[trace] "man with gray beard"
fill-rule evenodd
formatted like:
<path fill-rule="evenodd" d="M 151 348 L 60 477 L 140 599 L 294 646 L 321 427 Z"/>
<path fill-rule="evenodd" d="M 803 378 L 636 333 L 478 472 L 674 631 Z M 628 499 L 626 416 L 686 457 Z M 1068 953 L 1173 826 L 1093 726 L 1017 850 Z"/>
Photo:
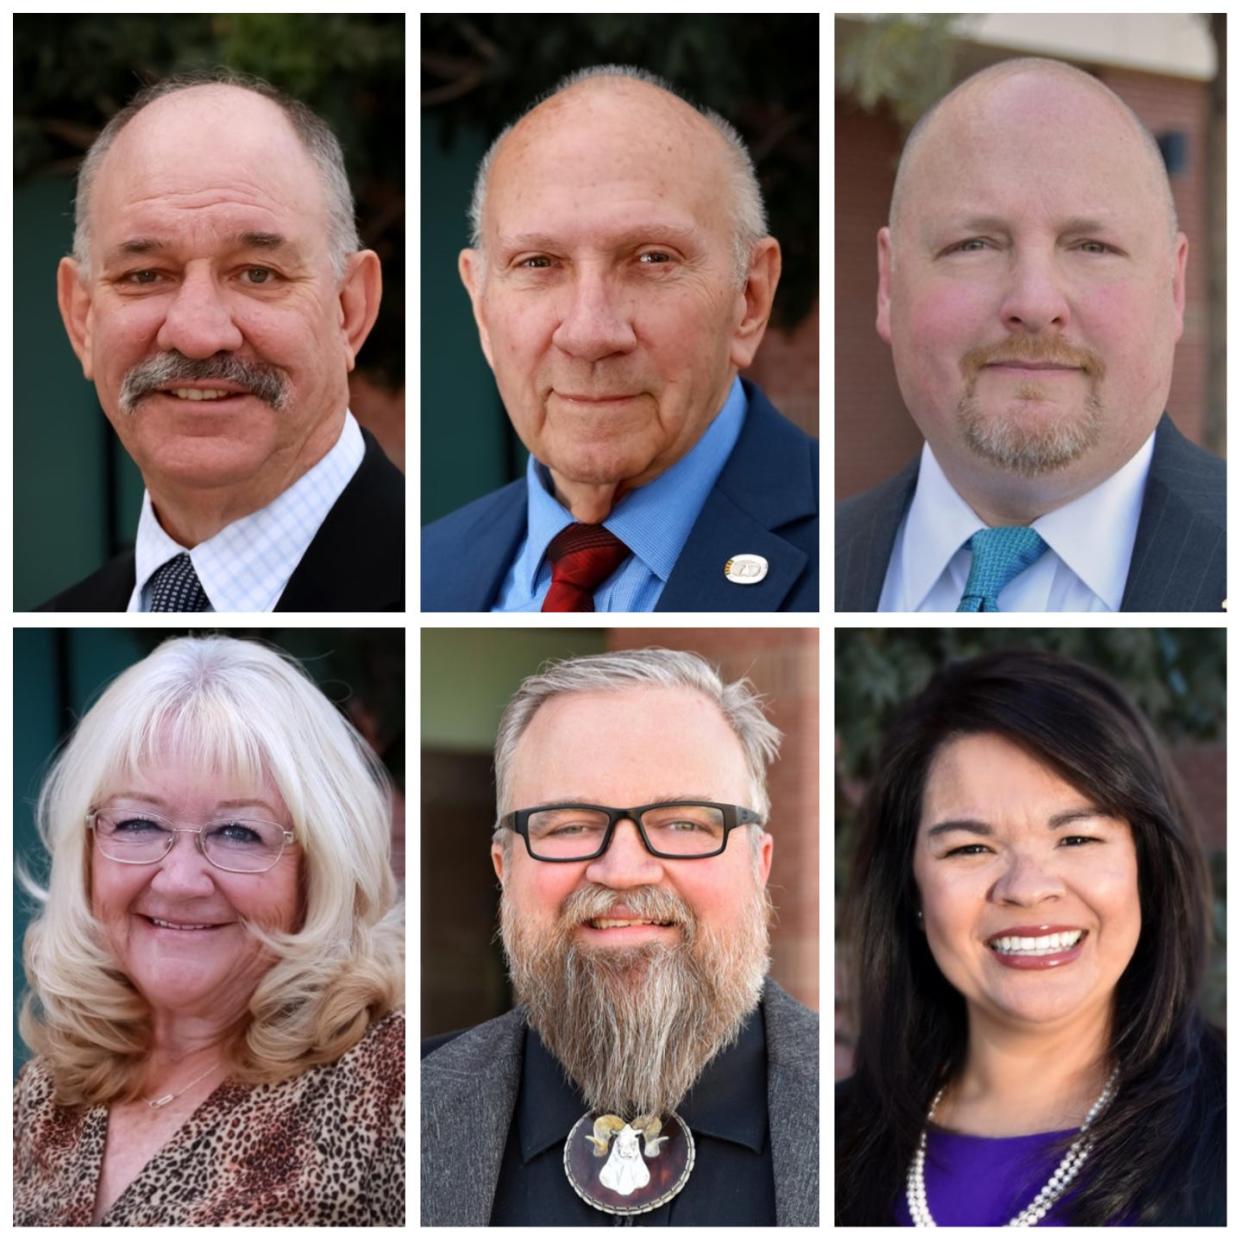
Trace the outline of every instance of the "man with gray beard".
<path fill-rule="evenodd" d="M 1099 80 L 1063 62 L 1025 57 L 1000 62 L 966 79 L 924 116 L 909 135 L 896 175 L 888 223 L 878 234 L 877 331 L 891 349 L 902 398 L 925 441 L 920 457 L 894 479 L 837 505 L 836 608 L 840 611 L 1218 611 L 1225 600 L 1225 464 L 1184 439 L 1164 410 L 1172 380 L 1174 347 L 1182 335 L 1188 241 L 1179 229 L 1170 185 L 1157 143 L 1126 104 Z"/>
<path fill-rule="evenodd" d="M 774 843 L 767 822 L 766 772 L 781 738 L 746 681 L 726 684 L 707 662 L 690 653 L 651 649 L 566 659 L 525 680 L 501 717 L 495 752 L 498 815 L 491 856 L 501 884 L 500 927 L 518 1008 L 477 1028 L 425 1041 L 422 1066 L 422 1221 L 424 1225 L 812 1225 L 818 1222 L 818 1022 L 768 977 L 770 905 L 766 887 Z"/>
<path fill-rule="evenodd" d="M 58 304 L 72 345 L 115 433 L 142 473 L 145 491 L 134 547 L 42 606 L 45 610 L 146 612 L 395 611 L 403 609 L 404 489 L 402 475 L 349 412 L 348 376 L 377 316 L 381 289 L 379 258 L 360 244 L 340 146 L 327 125 L 304 105 L 258 80 L 223 72 L 169 79 L 144 89 L 106 125 L 84 159 L 76 187 L 74 253 L 60 262 Z"/>

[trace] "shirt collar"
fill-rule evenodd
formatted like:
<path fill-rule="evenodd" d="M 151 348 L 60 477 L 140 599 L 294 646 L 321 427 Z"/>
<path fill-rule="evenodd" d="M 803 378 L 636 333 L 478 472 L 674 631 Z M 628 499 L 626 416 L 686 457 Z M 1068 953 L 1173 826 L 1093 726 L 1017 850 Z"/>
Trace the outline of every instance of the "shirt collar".
<path fill-rule="evenodd" d="M 768 1129 L 766 1044 L 761 1010 L 757 1008 L 747 1017 L 738 1040 L 709 1064 L 677 1110 L 692 1131 L 738 1144 L 757 1152 L 765 1150 Z M 570 1084 L 561 1066 L 531 1027 L 527 1027 L 516 1116 L 522 1161 L 527 1163 L 553 1146 L 563 1144 L 571 1129 L 587 1110 L 576 1088 Z"/>
<path fill-rule="evenodd" d="M 667 582 L 697 517 L 736 444 L 748 406 L 740 379 L 735 376 L 722 408 L 690 451 L 649 483 L 625 495 L 603 523 L 662 581 Z M 549 542 L 562 530 L 574 522 L 572 514 L 555 498 L 550 473 L 532 455 L 527 462 L 527 537 L 514 570 L 522 588 L 534 594 Z"/>
<path fill-rule="evenodd" d="M 1031 523 L 1062 562 L 1113 611 L 1119 608 L 1125 585 L 1154 445 L 1154 432 L 1122 468 L 1083 495 Z M 929 444 L 924 442 L 915 493 L 905 521 L 901 570 L 911 608 L 917 611 L 943 573 L 954 555 L 985 524 L 949 483 Z M 1109 530 L 1108 539 L 1083 538 L 1083 531 Z"/>
<path fill-rule="evenodd" d="M 340 436 L 326 455 L 264 508 L 236 520 L 192 549 L 185 549 L 162 530 L 148 492 L 144 492 L 135 546 L 135 590 L 130 609 L 141 599 L 141 611 L 148 605 L 145 588 L 151 575 L 170 558 L 186 550 L 214 612 L 271 611 L 327 515 L 361 463 L 366 447 L 356 420 L 347 409 Z"/>

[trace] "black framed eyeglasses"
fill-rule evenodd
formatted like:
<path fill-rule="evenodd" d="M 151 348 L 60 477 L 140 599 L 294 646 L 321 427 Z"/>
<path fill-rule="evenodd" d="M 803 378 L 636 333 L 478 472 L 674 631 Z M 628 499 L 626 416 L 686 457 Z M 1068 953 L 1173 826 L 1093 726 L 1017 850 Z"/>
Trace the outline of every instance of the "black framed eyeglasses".
<path fill-rule="evenodd" d="M 150 865 L 162 861 L 172 850 L 180 833 L 195 835 L 197 849 L 213 867 L 224 871 L 247 874 L 270 871 L 294 842 L 294 833 L 279 824 L 254 818 L 225 816 L 210 823 L 196 826 L 181 826 L 161 816 L 146 811 L 114 810 L 92 810 L 86 817 L 87 827 L 94 835 L 103 856 L 115 862 L 131 865 Z"/>
<path fill-rule="evenodd" d="M 647 851 L 658 858 L 695 859 L 712 857 L 724 853 L 730 832 L 741 825 L 762 823 L 759 813 L 736 805 L 676 800 L 631 808 L 615 808 L 579 803 L 556 804 L 515 811 L 500 818 L 497 826 L 512 830 L 523 838 L 529 855 L 537 861 L 560 862 L 586 861 L 602 856 L 610 846 L 618 821 L 629 820 L 635 824 Z"/>

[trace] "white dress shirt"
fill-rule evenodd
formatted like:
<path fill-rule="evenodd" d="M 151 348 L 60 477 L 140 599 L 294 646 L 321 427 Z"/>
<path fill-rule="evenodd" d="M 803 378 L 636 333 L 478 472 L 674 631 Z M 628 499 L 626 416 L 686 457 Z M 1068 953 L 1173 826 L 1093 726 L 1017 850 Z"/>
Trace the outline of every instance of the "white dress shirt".
<path fill-rule="evenodd" d="M 1120 607 L 1131 560 L 1154 443 L 1154 433 L 1122 468 L 1089 492 L 1030 523 L 1048 544 L 1048 551 L 999 593 L 999 611 L 1117 611 Z M 956 611 L 967 581 L 972 555 L 965 541 L 986 525 L 956 491 L 925 442 L 913 500 L 897 532 L 878 606 L 879 611 Z"/>
<path fill-rule="evenodd" d="M 332 449 L 314 466 L 264 508 L 236 520 L 191 550 L 181 546 L 161 528 L 148 492 L 144 493 L 135 546 L 136 584 L 128 605 L 128 612 L 150 612 L 149 578 L 159 567 L 178 554 L 187 551 L 213 612 L 271 612 L 328 514 L 364 459 L 365 445 L 357 422 L 347 409 L 341 434 Z"/>

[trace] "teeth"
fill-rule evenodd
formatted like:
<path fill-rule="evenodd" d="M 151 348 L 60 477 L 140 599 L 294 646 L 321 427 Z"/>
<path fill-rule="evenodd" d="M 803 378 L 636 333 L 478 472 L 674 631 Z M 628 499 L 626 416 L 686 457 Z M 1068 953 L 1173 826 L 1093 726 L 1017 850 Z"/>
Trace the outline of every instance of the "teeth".
<path fill-rule="evenodd" d="M 669 925 L 652 920 L 640 919 L 619 919 L 597 918 L 590 921 L 591 926 L 597 929 L 608 929 L 625 927 L 650 925 L 655 926 L 665 926 Z"/>
<path fill-rule="evenodd" d="M 203 930 L 212 928 L 215 925 L 190 925 L 173 923 L 152 917 L 151 920 L 154 925 L 158 927 L 179 930 Z"/>
<path fill-rule="evenodd" d="M 176 396 L 182 399 L 196 401 L 215 400 L 237 395 L 226 390 L 217 390 L 186 388 L 169 390 Z"/>
<path fill-rule="evenodd" d="M 999 937 L 989 942 L 990 946 L 1001 953 L 1028 955 L 1043 955 L 1065 950 L 1076 945 L 1085 933 L 1081 930 L 1034 937 Z"/>

